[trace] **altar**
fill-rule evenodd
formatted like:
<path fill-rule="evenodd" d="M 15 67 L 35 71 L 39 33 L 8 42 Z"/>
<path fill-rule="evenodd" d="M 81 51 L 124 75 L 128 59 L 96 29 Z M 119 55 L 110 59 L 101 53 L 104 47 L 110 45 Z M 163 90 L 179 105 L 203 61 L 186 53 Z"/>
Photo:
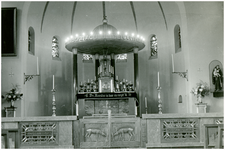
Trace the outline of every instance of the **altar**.
<path fill-rule="evenodd" d="M 78 114 L 81 119 L 84 116 L 92 116 L 96 114 L 107 114 L 109 108 L 112 112 L 112 114 L 118 114 L 137 115 L 137 111 L 136 102 L 137 98 L 136 97 L 136 93 L 134 92 L 124 93 L 120 92 L 122 93 L 96 93 L 78 94 L 78 104 L 79 110 Z"/>

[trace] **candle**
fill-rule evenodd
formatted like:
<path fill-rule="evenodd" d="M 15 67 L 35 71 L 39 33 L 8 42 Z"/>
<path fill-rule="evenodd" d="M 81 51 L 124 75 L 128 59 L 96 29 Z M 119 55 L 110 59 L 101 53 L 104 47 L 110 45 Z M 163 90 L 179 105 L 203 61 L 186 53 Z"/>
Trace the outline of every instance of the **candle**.
<path fill-rule="evenodd" d="M 158 71 L 158 88 L 160 86 L 159 73 Z"/>
<path fill-rule="evenodd" d="M 174 63 L 173 54 L 171 54 L 172 56 L 172 72 L 174 72 Z"/>
<path fill-rule="evenodd" d="M 147 98 L 145 96 L 145 108 L 147 108 Z"/>
<path fill-rule="evenodd" d="M 53 76 L 53 90 L 54 88 L 54 74 Z"/>
<path fill-rule="evenodd" d="M 38 56 L 37 58 L 37 75 L 39 75 L 39 67 L 38 60 Z"/>

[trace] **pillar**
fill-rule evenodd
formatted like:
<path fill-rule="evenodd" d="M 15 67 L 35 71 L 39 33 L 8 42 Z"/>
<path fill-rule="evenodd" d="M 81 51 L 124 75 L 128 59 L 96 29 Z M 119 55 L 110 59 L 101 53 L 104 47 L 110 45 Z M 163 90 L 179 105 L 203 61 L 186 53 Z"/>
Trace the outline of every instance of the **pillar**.
<path fill-rule="evenodd" d="M 115 56 L 113 52 L 111 55 L 111 66 L 114 68 L 113 73 L 114 71 L 114 76 L 113 77 L 115 82 Z M 114 85 L 115 85 L 115 84 L 114 83 Z"/>
<path fill-rule="evenodd" d="M 99 62 L 99 54 L 95 54 L 95 72 L 96 80 L 98 80 L 98 68 L 100 63 Z"/>
<path fill-rule="evenodd" d="M 139 77 L 138 62 L 138 50 L 139 50 L 136 46 L 134 49 L 133 47 L 134 61 L 134 86 L 136 89 L 137 99 L 139 102 L 139 107 L 137 107 L 137 116 L 140 116 L 141 114 L 141 108 L 142 110 L 141 105 L 141 101 L 139 99 Z"/>
<path fill-rule="evenodd" d="M 75 115 L 74 110 L 77 112 L 79 112 L 78 111 L 76 107 L 74 108 L 74 103 L 77 105 L 78 102 L 77 101 L 78 85 L 78 78 L 77 80 L 78 75 L 77 60 L 77 48 L 73 48 L 72 50 L 73 54 L 73 91 L 72 106 L 72 115 L 74 115 L 74 113 Z M 76 112 L 76 116 L 77 114 Z"/>

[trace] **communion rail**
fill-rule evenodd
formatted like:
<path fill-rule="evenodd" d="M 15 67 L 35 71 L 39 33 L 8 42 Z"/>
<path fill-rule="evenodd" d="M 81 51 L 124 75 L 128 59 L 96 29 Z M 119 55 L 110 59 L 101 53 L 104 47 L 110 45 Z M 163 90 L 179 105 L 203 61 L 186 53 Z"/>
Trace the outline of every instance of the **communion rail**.
<path fill-rule="evenodd" d="M 203 148 L 204 147 L 205 137 L 205 129 L 204 125 L 207 124 L 223 124 L 223 114 L 221 113 L 203 113 L 193 114 L 189 113 L 191 114 L 143 114 L 141 118 L 146 120 L 147 132 L 147 140 L 146 147 L 149 148 L 166 148 L 177 147 L 181 148 L 184 147 L 189 148 L 193 147 L 195 148 L 199 147 Z M 212 143 L 216 141 L 216 136 L 211 136 Z M 211 133 L 213 134 L 211 135 L 215 134 L 217 133 Z"/>
<path fill-rule="evenodd" d="M 62 149 L 96 148 L 117 148 L 121 147 L 126 148 L 183 148 L 181 147 L 190 148 L 204 148 L 205 140 L 205 126 L 208 124 L 223 124 L 223 113 L 201 113 L 197 114 L 143 114 L 141 118 L 130 115 L 124 116 L 115 116 L 111 115 L 101 116 L 88 116 L 78 120 L 76 116 L 58 116 L 54 117 L 50 116 L 36 117 L 6 117 L 1 119 L 2 137 L 2 143 L 5 143 L 5 148 L 27 148 L 46 149 L 50 148 L 53 149 L 58 148 Z M 216 143 L 216 133 L 210 132 L 210 137 L 208 142 L 211 147 Z"/>

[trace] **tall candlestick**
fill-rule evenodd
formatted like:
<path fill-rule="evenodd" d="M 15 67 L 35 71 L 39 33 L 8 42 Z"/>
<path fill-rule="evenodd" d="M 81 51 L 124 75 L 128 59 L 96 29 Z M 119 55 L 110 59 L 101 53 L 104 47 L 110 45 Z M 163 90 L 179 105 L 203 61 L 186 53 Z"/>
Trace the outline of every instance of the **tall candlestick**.
<path fill-rule="evenodd" d="M 38 60 L 38 56 L 37 58 L 37 75 L 39 75 L 39 67 Z"/>
<path fill-rule="evenodd" d="M 54 74 L 53 76 L 53 90 L 54 88 Z"/>
<path fill-rule="evenodd" d="M 158 87 L 160 86 L 160 82 L 159 75 L 159 71 L 158 73 Z"/>
<path fill-rule="evenodd" d="M 145 108 L 147 108 L 147 98 L 145 96 Z"/>
<path fill-rule="evenodd" d="M 173 54 L 171 54 L 172 56 L 172 72 L 174 72 L 174 63 Z"/>

